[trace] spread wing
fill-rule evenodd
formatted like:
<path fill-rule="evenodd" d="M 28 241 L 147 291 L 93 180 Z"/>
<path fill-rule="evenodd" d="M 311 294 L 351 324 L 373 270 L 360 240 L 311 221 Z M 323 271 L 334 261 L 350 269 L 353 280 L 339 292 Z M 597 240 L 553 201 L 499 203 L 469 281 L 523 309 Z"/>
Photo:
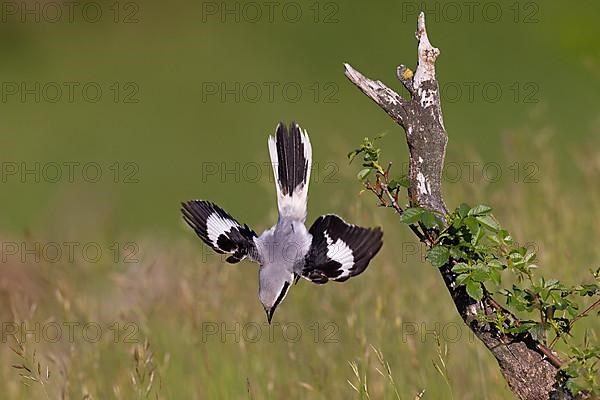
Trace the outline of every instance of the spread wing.
<path fill-rule="evenodd" d="M 302 276 L 315 283 L 325 283 L 330 280 L 342 282 L 363 272 L 367 267 L 371 259 L 375 256 L 382 246 L 383 233 L 380 228 L 365 228 L 348 224 L 336 215 L 325 215 L 319 217 L 308 231 L 312 236 L 312 243 L 305 260 L 305 265 L 302 271 Z"/>
<path fill-rule="evenodd" d="M 205 243 L 218 253 L 225 254 L 223 253 L 232 254 L 225 260 L 230 263 L 237 263 L 247 257 L 253 261 L 258 261 L 258 256 L 254 240 L 257 235 L 253 230 L 246 225 L 242 225 L 230 215 L 218 206 L 210 202 L 201 200 L 192 200 L 182 204 L 181 210 L 183 218 L 202 240 Z"/>

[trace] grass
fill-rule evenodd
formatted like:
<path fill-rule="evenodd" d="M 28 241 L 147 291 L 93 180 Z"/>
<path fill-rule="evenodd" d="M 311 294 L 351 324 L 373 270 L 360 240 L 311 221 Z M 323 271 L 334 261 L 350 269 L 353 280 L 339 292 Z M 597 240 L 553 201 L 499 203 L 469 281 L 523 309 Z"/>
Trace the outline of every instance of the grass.
<path fill-rule="evenodd" d="M 66 263 L 7 262 L 0 288 L 2 321 L 15 321 L 11 326 L 4 322 L 0 350 L 0 389 L 6 399 L 56 398 L 65 399 L 205 399 L 329 399 L 333 398 L 382 399 L 448 398 L 473 399 L 506 399 L 511 395 L 492 357 L 462 324 L 436 271 L 423 260 L 422 254 L 412 252 L 414 240 L 387 210 L 378 210 L 361 197 L 338 211 L 350 220 L 366 225 L 383 225 L 386 235 L 384 248 L 365 274 L 346 283 L 316 286 L 303 282 L 296 286 L 276 313 L 273 326 L 268 326 L 257 298 L 256 268 L 249 264 L 227 265 L 223 258 L 206 251 L 187 229 L 176 237 L 144 236 L 135 241 L 139 249 L 136 263 L 114 263 L 110 254 L 93 264 L 77 258 Z M 585 278 L 588 268 L 598 264 L 600 250 L 588 239 L 600 237 L 600 216 L 598 179 L 600 151 L 587 150 L 575 183 L 569 184 L 559 177 L 550 146 L 541 140 L 536 149 L 539 153 L 540 182 L 533 184 L 508 182 L 492 185 L 467 179 L 446 187 L 449 205 L 460 200 L 485 202 L 495 206 L 495 215 L 522 241 L 535 240 L 544 274 L 574 283 Z M 587 317 L 575 335 L 582 338 L 585 330 L 598 332 L 598 317 Z M 53 327 L 61 326 L 61 336 L 56 340 Z M 45 234 L 37 233 L 32 236 L 41 241 Z M 342 173 L 353 179 L 350 168 Z M 70 338 L 68 323 L 74 328 Z M 575 155 L 585 150 L 572 149 Z M 96 237 L 110 237 L 96 232 Z"/>
<path fill-rule="evenodd" d="M 219 23 L 217 16 L 201 24 L 203 3 L 143 2 L 139 24 L 112 24 L 108 2 L 101 1 L 107 18 L 101 23 L 19 23 L 17 14 L 0 25 L 3 82 L 98 82 L 106 94 L 102 102 L 23 102 L 17 97 L 2 103 L 3 161 L 21 163 L 100 162 L 105 178 L 93 187 L 78 176 L 75 183 L 25 180 L 10 175 L 2 185 L 1 243 L 27 244 L 58 242 L 98 243 L 105 253 L 92 263 L 80 254 L 57 262 L 33 261 L 23 248 L 0 266 L 0 390 L 2 399 L 350 399 L 368 395 L 373 399 L 440 399 L 505 399 L 511 396 L 492 357 L 461 323 L 437 272 L 429 264 L 409 231 L 387 210 L 378 210 L 368 196 L 359 196 L 354 167 L 346 167 L 346 153 L 363 137 L 398 128 L 349 83 L 342 73 L 342 62 L 352 62 L 393 86 L 395 64 L 415 62 L 414 20 L 405 16 L 402 2 L 368 9 L 342 0 L 337 24 L 313 24 L 307 7 L 302 22 Z M 508 7 L 502 23 L 436 21 L 435 15 L 427 16 L 432 42 L 443 50 L 438 71 L 442 85 L 464 89 L 460 102 L 444 98 L 445 122 L 451 137 L 447 162 L 462 166 L 463 178 L 446 182 L 444 189 L 449 208 L 461 202 L 492 204 L 500 221 L 521 243 L 536 247 L 544 275 L 573 283 L 583 280 L 600 259 L 596 238 L 600 237 L 600 143 L 588 139 L 600 133 L 597 110 L 598 46 L 597 1 L 584 1 L 576 6 L 540 2 L 539 24 L 513 24 Z M 253 264 L 229 265 L 205 248 L 178 219 L 178 202 L 193 196 L 208 196 L 261 231 L 275 219 L 274 188 L 267 174 L 258 183 L 200 176 L 205 163 L 223 163 L 229 169 L 241 162 L 266 163 L 266 136 L 278 120 L 298 119 L 309 130 L 321 177 L 312 181 L 309 219 L 333 211 L 358 224 L 384 226 L 385 245 L 366 273 L 341 285 L 314 286 L 305 281 L 294 287 L 269 328 L 257 297 L 257 273 Z M 273 102 L 202 100 L 202 83 L 298 82 L 305 92 L 301 102 L 284 101 L 279 90 Z M 484 163 L 492 155 L 504 172 L 500 182 L 468 176 L 464 161 Z M 500 103 L 484 102 L 478 89 L 474 101 L 468 99 L 465 83 L 499 83 L 505 92 Z M 115 82 L 135 82 L 140 88 L 138 105 L 111 102 L 110 86 Z M 139 183 L 114 182 L 111 165 L 137 164 Z M 535 105 L 513 100 L 512 86 L 533 83 L 540 88 Z M 337 102 L 313 101 L 313 84 L 335 83 Z M 597 316 L 589 316 L 575 333 L 582 342 L 586 328 L 594 342 L 600 329 Z M 386 139 L 393 155 L 407 151 L 401 137 L 389 134 Z M 507 133 L 499 144 L 500 131 L 532 116 L 531 124 Z M 535 183 L 525 179 L 527 161 L 536 164 Z M 336 182 L 327 182 L 328 165 L 334 165 Z M 116 241 L 121 251 L 116 263 L 111 247 Z M 125 262 L 131 242 L 136 262 Z M 435 370 L 443 354 L 445 376 Z M 561 134 L 548 143 L 554 126 Z M 261 207 L 247 207 L 250 196 Z"/>

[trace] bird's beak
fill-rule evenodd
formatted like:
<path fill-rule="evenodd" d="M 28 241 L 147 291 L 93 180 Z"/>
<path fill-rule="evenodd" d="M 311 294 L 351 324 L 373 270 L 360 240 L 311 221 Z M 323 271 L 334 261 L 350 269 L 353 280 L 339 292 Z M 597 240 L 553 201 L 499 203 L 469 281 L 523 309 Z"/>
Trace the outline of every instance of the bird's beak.
<path fill-rule="evenodd" d="M 265 309 L 267 316 L 268 323 L 271 324 L 272 317 L 274 312 L 274 309 L 269 309 L 265 308 Z"/>

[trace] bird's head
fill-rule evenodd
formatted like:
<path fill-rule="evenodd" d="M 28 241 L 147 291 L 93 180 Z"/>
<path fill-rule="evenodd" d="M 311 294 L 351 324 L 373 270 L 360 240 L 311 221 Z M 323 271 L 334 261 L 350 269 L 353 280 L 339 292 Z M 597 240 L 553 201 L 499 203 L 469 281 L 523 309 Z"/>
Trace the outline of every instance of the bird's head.
<path fill-rule="evenodd" d="M 277 276 L 277 274 L 270 276 L 268 272 L 269 271 L 261 270 L 260 277 L 259 297 L 267 315 L 267 319 L 270 324 L 275 311 L 279 304 L 283 301 L 289 290 L 293 281 L 293 276 L 286 276 L 283 278 Z"/>

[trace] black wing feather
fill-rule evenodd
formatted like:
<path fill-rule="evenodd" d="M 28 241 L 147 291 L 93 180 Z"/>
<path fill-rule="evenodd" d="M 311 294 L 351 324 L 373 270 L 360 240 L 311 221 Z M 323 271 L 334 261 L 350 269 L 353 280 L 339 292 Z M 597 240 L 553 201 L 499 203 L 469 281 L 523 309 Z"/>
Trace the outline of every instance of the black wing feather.
<path fill-rule="evenodd" d="M 296 188 L 306 182 L 309 161 L 304 157 L 304 145 L 302 141 L 300 128 L 298 124 L 294 122 L 290 123 L 289 130 L 283 122 L 279 122 L 276 131 L 276 142 L 278 161 L 278 170 L 279 184 L 282 194 L 291 196 Z"/>
<path fill-rule="evenodd" d="M 230 263 L 238 263 L 247 256 L 251 259 L 257 260 L 257 253 L 253 238 L 258 236 L 253 230 L 246 225 L 242 225 L 229 214 L 218 206 L 210 202 L 201 200 L 192 200 L 182 204 L 181 212 L 185 221 L 196 233 L 200 238 L 205 243 L 218 253 L 223 254 L 225 253 L 232 254 L 225 260 Z"/>
<path fill-rule="evenodd" d="M 333 280 L 342 282 L 363 272 L 367 267 L 371 259 L 375 256 L 382 246 L 383 233 L 380 228 L 365 228 L 348 224 L 336 215 L 325 215 L 319 217 L 313 224 L 308 232 L 312 235 L 311 247 L 305 259 L 305 265 L 302 272 L 303 277 L 315 283 L 321 284 Z"/>

